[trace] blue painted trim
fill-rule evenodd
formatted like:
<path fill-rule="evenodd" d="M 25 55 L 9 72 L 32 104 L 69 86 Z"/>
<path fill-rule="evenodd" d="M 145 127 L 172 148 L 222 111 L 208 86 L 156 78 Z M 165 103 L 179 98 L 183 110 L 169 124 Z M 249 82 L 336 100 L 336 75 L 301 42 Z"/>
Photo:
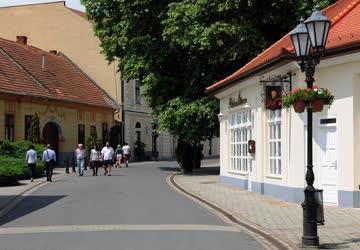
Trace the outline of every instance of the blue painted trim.
<path fill-rule="evenodd" d="M 228 184 L 237 186 L 243 189 L 248 189 L 248 180 L 246 179 L 235 178 L 224 176 L 220 176 L 221 183 L 222 182 Z"/>
<path fill-rule="evenodd" d="M 251 182 L 251 187 L 253 192 L 270 196 L 283 200 L 292 202 L 301 203 L 304 199 L 304 192 L 302 188 L 289 187 L 271 184 L 259 182 Z M 249 183 L 247 179 L 243 179 L 225 176 L 220 176 L 221 182 L 237 186 L 243 189 L 248 189 Z"/>
<path fill-rule="evenodd" d="M 344 207 L 350 207 L 359 208 L 360 206 L 360 191 L 345 191 L 339 190 L 338 193 L 338 200 L 339 206 Z"/>
<path fill-rule="evenodd" d="M 304 192 L 302 188 L 289 187 L 260 182 L 251 182 L 251 187 L 252 191 L 261 194 L 269 196 L 283 200 L 291 202 L 299 203 L 303 202 L 304 198 Z M 338 205 L 341 207 L 360 208 L 360 191 L 346 191 L 338 190 Z M 244 179 L 232 177 L 224 176 L 220 176 L 220 181 L 224 183 L 236 186 L 246 190 L 248 189 L 249 182 L 248 179 Z"/>

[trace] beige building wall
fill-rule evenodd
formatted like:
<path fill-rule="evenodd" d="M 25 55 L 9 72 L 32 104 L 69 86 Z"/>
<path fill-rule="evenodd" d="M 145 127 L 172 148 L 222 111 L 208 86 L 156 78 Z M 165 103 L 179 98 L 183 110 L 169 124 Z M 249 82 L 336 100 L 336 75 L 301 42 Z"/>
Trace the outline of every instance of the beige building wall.
<path fill-rule="evenodd" d="M 121 94 L 121 78 L 119 73 L 116 73 L 116 67 L 114 63 L 109 65 L 101 51 L 100 42 L 93 32 L 92 23 L 86 19 L 65 6 L 65 2 L 57 2 L 53 3 L 48 3 L 8 7 L 4 7 L 0 8 L 0 37 L 14 41 L 17 35 L 23 35 L 28 37 L 28 44 L 37 47 L 46 51 L 53 50 L 61 51 L 77 65 L 115 100 L 119 103 Z"/>

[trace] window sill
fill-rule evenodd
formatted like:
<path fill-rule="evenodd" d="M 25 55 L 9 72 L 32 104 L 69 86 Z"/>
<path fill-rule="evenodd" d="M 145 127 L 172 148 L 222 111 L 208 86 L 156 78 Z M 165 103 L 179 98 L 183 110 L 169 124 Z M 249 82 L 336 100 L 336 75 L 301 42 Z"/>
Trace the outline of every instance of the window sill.
<path fill-rule="evenodd" d="M 245 176 L 249 175 L 249 172 L 240 172 L 232 171 L 228 171 L 228 173 L 232 174 Z"/>
<path fill-rule="evenodd" d="M 275 179 L 280 179 L 278 180 L 283 179 L 283 177 L 279 175 L 267 175 L 266 178 Z"/>

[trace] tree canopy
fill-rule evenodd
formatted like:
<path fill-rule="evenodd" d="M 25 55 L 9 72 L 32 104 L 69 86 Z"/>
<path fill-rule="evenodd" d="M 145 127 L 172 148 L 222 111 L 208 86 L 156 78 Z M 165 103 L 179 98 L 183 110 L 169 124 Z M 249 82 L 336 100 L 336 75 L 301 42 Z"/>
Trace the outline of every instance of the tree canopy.
<path fill-rule="evenodd" d="M 216 115 L 218 111 L 218 103 L 213 99 L 205 95 L 204 88 L 232 73 L 264 49 L 292 29 L 297 23 L 301 15 L 308 17 L 316 2 L 320 2 L 322 8 L 335 0 L 312 1 L 292 0 L 172 0 L 157 1 L 153 0 L 81 0 L 85 6 L 89 18 L 93 21 L 95 34 L 99 37 L 104 54 L 109 62 L 117 60 L 124 79 L 140 78 L 144 87 L 144 94 L 150 106 L 159 117 L 160 127 L 186 139 L 186 141 L 194 140 L 198 142 L 218 134 L 218 126 Z"/>

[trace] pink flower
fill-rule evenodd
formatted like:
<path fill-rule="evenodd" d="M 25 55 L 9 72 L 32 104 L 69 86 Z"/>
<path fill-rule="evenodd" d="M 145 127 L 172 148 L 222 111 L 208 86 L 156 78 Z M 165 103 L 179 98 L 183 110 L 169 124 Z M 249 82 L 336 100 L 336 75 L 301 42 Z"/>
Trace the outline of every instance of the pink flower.
<path fill-rule="evenodd" d="M 312 89 L 311 88 L 307 88 L 307 92 L 310 92 Z"/>
<path fill-rule="evenodd" d="M 291 95 L 292 93 L 292 91 L 288 91 L 287 94 L 287 95 Z"/>
<path fill-rule="evenodd" d="M 318 89 L 318 85 L 313 85 L 313 89 Z"/>

